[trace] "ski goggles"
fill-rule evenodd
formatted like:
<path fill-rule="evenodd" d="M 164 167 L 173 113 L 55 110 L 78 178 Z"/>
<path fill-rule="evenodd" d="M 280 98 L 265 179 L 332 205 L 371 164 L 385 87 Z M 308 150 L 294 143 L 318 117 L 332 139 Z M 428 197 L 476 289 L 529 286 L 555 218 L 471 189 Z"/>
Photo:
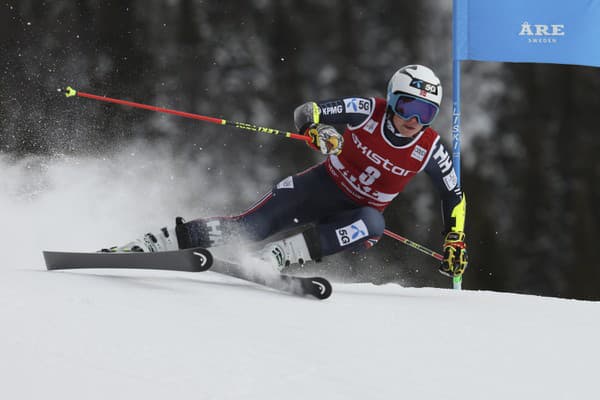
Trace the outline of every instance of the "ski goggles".
<path fill-rule="evenodd" d="M 403 93 L 396 93 L 392 95 L 392 104 L 390 104 L 395 114 L 406 120 L 416 117 L 420 125 L 430 125 L 435 118 L 439 110 L 438 106 L 432 103 L 416 97 Z"/>

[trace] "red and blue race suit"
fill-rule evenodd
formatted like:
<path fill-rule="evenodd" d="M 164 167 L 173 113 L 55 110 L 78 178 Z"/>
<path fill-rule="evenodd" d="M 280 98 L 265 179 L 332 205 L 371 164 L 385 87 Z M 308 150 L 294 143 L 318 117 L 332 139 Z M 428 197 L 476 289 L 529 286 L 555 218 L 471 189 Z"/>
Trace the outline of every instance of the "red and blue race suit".
<path fill-rule="evenodd" d="M 416 174 L 424 170 L 440 193 L 445 230 L 450 231 L 456 224 L 453 211 L 463 199 L 450 156 L 433 129 L 428 126 L 412 138 L 403 137 L 395 130 L 385 99 L 355 97 L 306 104 L 297 108 L 295 114 L 296 127 L 302 132 L 314 122 L 335 125 L 346 124 L 342 154 L 329 156 L 324 162 L 281 181 L 244 213 L 230 217 L 203 218 L 185 223 L 189 237 L 185 245 L 207 247 L 222 244 L 235 232 L 255 241 L 261 241 L 273 235 L 304 226 L 310 227 L 314 241 L 311 252 L 324 256 L 348 249 L 370 247 L 382 236 L 385 226 L 383 211 Z"/>

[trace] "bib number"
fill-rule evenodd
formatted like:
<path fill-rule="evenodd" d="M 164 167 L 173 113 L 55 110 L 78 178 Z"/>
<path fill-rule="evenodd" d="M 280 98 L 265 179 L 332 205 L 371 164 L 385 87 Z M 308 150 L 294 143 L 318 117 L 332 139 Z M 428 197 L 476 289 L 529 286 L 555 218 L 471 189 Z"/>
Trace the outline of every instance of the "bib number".
<path fill-rule="evenodd" d="M 368 166 L 365 170 L 359 177 L 359 179 L 360 183 L 366 186 L 371 186 L 375 181 L 377 179 L 381 176 L 381 172 L 377 169 L 371 166 Z"/>

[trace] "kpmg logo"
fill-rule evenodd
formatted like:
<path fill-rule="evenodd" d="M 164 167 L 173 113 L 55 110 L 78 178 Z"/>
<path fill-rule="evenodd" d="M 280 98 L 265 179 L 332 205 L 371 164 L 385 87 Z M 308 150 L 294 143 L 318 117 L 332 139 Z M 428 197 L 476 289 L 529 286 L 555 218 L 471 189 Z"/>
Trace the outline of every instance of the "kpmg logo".
<path fill-rule="evenodd" d="M 558 42 L 558 38 L 565 36 L 564 24 L 553 24 L 549 25 L 543 24 L 531 24 L 527 22 L 522 22 L 519 36 L 527 37 L 528 43 L 554 44 Z"/>

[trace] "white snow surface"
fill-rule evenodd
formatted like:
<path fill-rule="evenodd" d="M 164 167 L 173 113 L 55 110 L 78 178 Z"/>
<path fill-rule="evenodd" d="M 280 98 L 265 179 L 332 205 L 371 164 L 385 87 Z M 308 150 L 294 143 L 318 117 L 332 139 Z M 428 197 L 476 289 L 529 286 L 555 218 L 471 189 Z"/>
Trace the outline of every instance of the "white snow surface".
<path fill-rule="evenodd" d="M 40 170 L 30 167 L 36 162 L 10 163 L 0 159 L 3 175 L 0 181 L 1 242 L 0 277 L 0 399 L 250 399 L 271 400 L 294 399 L 598 399 L 596 376 L 599 363 L 600 309 L 599 303 L 490 292 L 428 288 L 404 288 L 397 285 L 334 284 L 333 296 L 323 301 L 292 296 L 211 272 L 187 273 L 132 270 L 45 271 L 41 250 L 93 250 L 102 245 L 117 244 L 148 228 L 171 218 L 174 207 L 192 213 L 201 211 L 176 190 L 189 179 L 198 180 L 198 174 L 175 168 L 161 157 L 161 168 L 144 187 L 129 184 L 141 157 L 128 151 L 111 160 L 51 160 Z"/>
<path fill-rule="evenodd" d="M 331 298 L 321 301 L 286 295 L 211 272 L 194 274 L 145 271 L 48 272 L 41 269 L 0 269 L 0 355 L 0 397 L 6 399 L 262 399 L 390 399 L 407 398 L 430 399 L 580 399 L 597 397 L 598 338 L 600 334 L 599 307 L 596 303 L 500 293 L 427 288 L 403 288 L 396 285 L 336 284 Z"/>

